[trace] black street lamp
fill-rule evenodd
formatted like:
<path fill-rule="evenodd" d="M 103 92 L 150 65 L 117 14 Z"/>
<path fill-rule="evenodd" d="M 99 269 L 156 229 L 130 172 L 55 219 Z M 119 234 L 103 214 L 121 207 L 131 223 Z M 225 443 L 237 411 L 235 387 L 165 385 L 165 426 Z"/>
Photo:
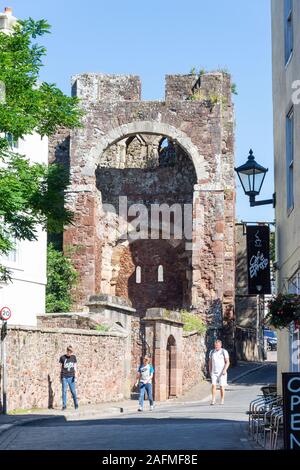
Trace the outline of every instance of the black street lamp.
<path fill-rule="evenodd" d="M 250 204 L 251 207 L 269 204 L 273 204 L 273 207 L 275 207 L 275 193 L 272 199 L 265 200 L 261 201 L 256 201 L 255 199 L 259 194 L 261 190 L 268 169 L 258 164 L 255 160 L 252 148 L 249 153 L 248 160 L 246 163 L 235 169 L 237 173 L 245 194 L 249 196 Z"/>

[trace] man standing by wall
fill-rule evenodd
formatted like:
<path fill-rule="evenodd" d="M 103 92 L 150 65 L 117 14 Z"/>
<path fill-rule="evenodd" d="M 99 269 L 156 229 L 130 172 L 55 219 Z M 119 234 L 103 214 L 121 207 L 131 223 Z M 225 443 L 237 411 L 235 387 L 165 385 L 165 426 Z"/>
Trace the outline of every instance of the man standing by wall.
<path fill-rule="evenodd" d="M 78 404 L 75 386 L 75 375 L 77 371 L 77 361 L 76 357 L 73 353 L 73 349 L 72 346 L 68 346 L 67 351 L 65 355 L 61 356 L 59 361 L 62 365 L 61 370 L 62 392 L 62 397 L 63 405 L 62 409 L 65 410 L 67 406 L 67 386 L 69 386 L 73 398 L 75 409 L 78 409 Z"/>
<path fill-rule="evenodd" d="M 222 340 L 215 340 L 215 349 L 210 352 L 209 357 L 209 372 L 211 377 L 212 383 L 212 398 L 211 405 L 215 405 L 216 401 L 216 390 L 218 384 L 220 386 L 221 402 L 222 406 L 224 404 L 225 392 L 225 388 L 227 384 L 227 371 L 230 364 L 228 351 L 222 348 Z"/>

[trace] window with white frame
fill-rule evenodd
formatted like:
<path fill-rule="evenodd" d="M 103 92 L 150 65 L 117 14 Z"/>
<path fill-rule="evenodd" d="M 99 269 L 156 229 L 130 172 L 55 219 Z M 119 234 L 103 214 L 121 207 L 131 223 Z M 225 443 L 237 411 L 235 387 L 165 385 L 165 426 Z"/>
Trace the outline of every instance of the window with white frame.
<path fill-rule="evenodd" d="M 292 322 L 289 329 L 290 333 L 290 370 L 293 372 L 300 372 L 300 333 L 299 329 L 295 330 L 295 326 L 293 322 Z M 289 282 L 289 286 L 288 287 L 289 293 L 294 294 L 300 294 L 300 271 L 298 271 Z"/>
<path fill-rule="evenodd" d="M 294 206 L 294 109 L 292 108 L 288 114 L 286 120 L 286 166 L 287 188 L 287 209 L 292 209 Z"/>
<path fill-rule="evenodd" d="M 285 32 L 285 63 L 286 65 L 289 61 L 293 51 L 293 0 L 284 0 L 284 10 Z"/>

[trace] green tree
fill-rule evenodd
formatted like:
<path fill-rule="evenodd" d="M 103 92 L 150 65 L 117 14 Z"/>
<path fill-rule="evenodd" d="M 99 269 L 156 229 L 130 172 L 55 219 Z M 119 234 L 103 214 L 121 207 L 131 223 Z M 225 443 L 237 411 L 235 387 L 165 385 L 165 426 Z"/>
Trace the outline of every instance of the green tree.
<path fill-rule="evenodd" d="M 64 95 L 54 84 L 39 81 L 39 72 L 43 65 L 42 60 L 46 53 L 46 48 L 32 42 L 35 38 L 50 32 L 50 26 L 45 20 L 35 21 L 30 18 L 16 24 L 11 35 L 0 33 L 0 80 L 5 92 L 0 101 L 0 254 L 7 254 L 14 246 L 13 239 L 26 240 L 35 240 L 37 236 L 37 228 L 39 223 L 50 232 L 62 232 L 64 225 L 72 222 L 72 213 L 64 208 L 64 192 L 69 183 L 69 176 L 65 168 L 59 165 L 51 165 L 33 164 L 23 156 L 12 151 L 11 142 L 30 134 L 37 133 L 43 136 L 50 136 L 60 127 L 74 128 L 79 126 L 82 114 L 77 98 Z M 0 264 L 0 279 L 5 280 L 9 279 L 9 272 Z"/>
<path fill-rule="evenodd" d="M 72 264 L 71 260 L 61 252 L 55 249 L 51 242 L 48 246 L 47 261 L 47 278 L 48 280 L 46 290 L 46 312 L 50 313 L 55 312 L 69 312 L 72 305 L 72 288 L 76 285 L 77 273 Z"/>

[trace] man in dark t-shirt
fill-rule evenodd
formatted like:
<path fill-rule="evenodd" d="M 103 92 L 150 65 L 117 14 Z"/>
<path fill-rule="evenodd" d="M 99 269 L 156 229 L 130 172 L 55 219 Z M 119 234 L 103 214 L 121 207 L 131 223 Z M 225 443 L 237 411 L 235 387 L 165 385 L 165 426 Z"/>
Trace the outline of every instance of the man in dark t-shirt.
<path fill-rule="evenodd" d="M 73 353 L 73 347 L 68 345 L 66 354 L 60 357 L 59 361 L 61 365 L 61 371 L 62 393 L 62 397 L 63 405 L 62 409 L 65 410 L 67 405 L 67 387 L 69 386 L 73 399 L 74 403 L 75 409 L 78 409 L 78 402 L 76 394 L 75 383 L 75 375 L 77 371 L 77 361 L 76 357 Z"/>

